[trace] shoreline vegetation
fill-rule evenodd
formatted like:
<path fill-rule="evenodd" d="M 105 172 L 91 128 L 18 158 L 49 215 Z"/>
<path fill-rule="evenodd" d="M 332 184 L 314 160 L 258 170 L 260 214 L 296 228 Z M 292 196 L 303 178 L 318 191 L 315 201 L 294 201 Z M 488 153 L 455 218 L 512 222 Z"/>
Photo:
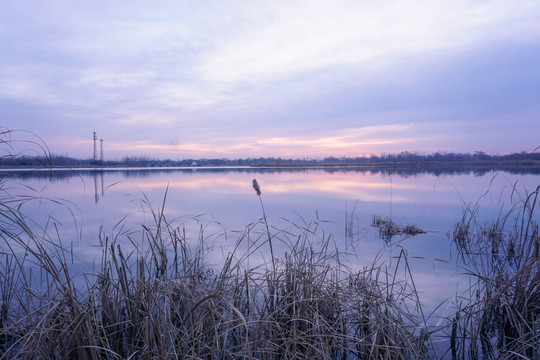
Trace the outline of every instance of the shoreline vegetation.
<path fill-rule="evenodd" d="M 458 265 L 463 276 L 471 276 L 470 288 L 457 294 L 443 317 L 438 318 L 424 310 L 405 249 L 400 251 L 393 267 L 379 259 L 359 270 L 348 267 L 343 254 L 337 249 L 317 218 L 294 225 L 295 230 L 274 228 L 266 217 L 261 188 L 254 178 L 253 185 L 261 205 L 261 217 L 234 235 L 235 249 L 224 256 L 223 265 L 210 264 L 211 238 L 201 223 L 199 234 L 188 236 L 185 223 L 178 224 L 167 216 L 165 192 L 163 203 L 156 207 L 143 197 L 141 201 L 147 220 L 135 229 L 124 229 L 121 222 L 114 227 L 122 231 L 101 229 L 99 237 L 100 260 L 88 271 L 76 270 L 73 265 L 82 260 L 68 243 L 74 239 L 60 239 L 53 223 L 41 229 L 23 214 L 20 206 L 32 198 L 10 198 L 8 188 L 0 187 L 0 359 L 154 359 L 432 359 L 441 358 L 464 359 L 540 359 L 540 240 L 536 216 L 540 186 L 517 204 L 512 212 L 487 224 L 478 223 L 475 209 L 466 209 L 447 236 L 458 250 Z M 394 237 L 422 234 L 421 229 L 408 233 L 398 225 L 399 231 L 382 231 L 381 239 L 390 243 Z M 273 257 L 272 242 L 287 246 L 286 255 Z M 394 224 L 389 220 L 374 217 L 373 226 L 383 228 Z"/>
<path fill-rule="evenodd" d="M 319 170 L 327 172 L 341 172 L 339 171 L 392 175 L 404 177 L 419 174 L 445 175 L 472 174 L 480 176 L 490 172 L 499 171 L 521 175 L 540 174 L 540 153 L 523 153 L 500 156 L 492 156 L 484 154 L 455 154 L 420 156 L 403 153 L 399 155 L 386 155 L 382 157 L 362 158 L 330 158 L 319 160 L 290 160 L 267 158 L 233 160 L 223 159 L 207 159 L 174 161 L 170 160 L 150 160 L 146 158 L 127 158 L 121 161 L 97 161 L 68 158 L 51 155 L 42 157 L 10 156 L 0 159 L 0 174 L 10 172 L 23 177 L 51 177 L 51 171 L 55 171 L 54 177 L 76 176 L 80 173 L 89 171 L 93 172 L 122 171 L 133 173 L 139 171 L 179 171 L 242 172 L 246 171 L 257 173 L 280 171 L 304 171 Z"/>
<path fill-rule="evenodd" d="M 536 170 L 540 169 L 540 152 L 528 153 L 524 152 L 504 155 L 491 155 L 478 151 L 473 154 L 464 153 L 436 153 L 428 155 L 420 155 L 415 153 L 403 152 L 396 154 L 387 154 L 356 157 L 329 157 L 321 159 L 289 159 L 269 157 L 238 159 L 205 159 L 163 160 L 146 157 L 125 157 L 121 160 L 107 160 L 79 159 L 61 155 L 47 154 L 43 156 L 29 156 L 25 155 L 9 156 L 3 156 L 0 162 L 0 168 L 64 167 L 68 168 L 95 167 L 105 168 L 126 167 L 141 167 L 145 168 L 160 167 L 241 167 L 268 168 L 340 168 L 375 169 L 403 168 L 412 169 L 460 169 L 464 168 L 479 169 L 513 169 Z"/>

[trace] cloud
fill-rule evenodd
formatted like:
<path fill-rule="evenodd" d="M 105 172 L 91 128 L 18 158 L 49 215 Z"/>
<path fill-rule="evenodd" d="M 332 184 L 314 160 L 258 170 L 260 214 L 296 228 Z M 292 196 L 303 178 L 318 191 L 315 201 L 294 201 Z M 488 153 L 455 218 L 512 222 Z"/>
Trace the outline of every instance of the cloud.
<path fill-rule="evenodd" d="M 104 102 L 120 98 L 149 98 L 158 103 L 195 109 L 223 102 L 235 102 L 252 99 L 251 93 L 273 89 L 305 91 L 322 83 L 346 81 L 351 72 L 380 71 L 408 57 L 474 45 L 487 38 L 538 36 L 539 26 L 531 21 L 540 8 L 532 2 L 513 4 L 501 1 L 494 1 L 471 4 L 463 1 L 418 3 L 407 1 L 396 1 L 388 3 L 370 3 L 346 1 L 306 1 L 292 2 L 277 1 L 249 4 L 212 2 L 199 5 L 183 2 L 167 2 L 149 7 L 140 2 L 131 2 L 129 7 L 106 3 L 93 7 L 69 2 L 39 5 L 31 12 L 12 4 L 13 19 L 7 18 L 6 32 L 13 34 L 9 47 L 23 54 L 27 45 L 35 52 L 35 57 L 14 58 L 10 66 L 25 70 L 35 68 L 28 76 L 41 93 L 68 95 L 75 91 L 79 97 L 85 88 L 88 101 Z M 27 24 L 22 32 L 17 30 L 22 21 Z M 55 81 L 55 87 L 42 85 Z M 30 39 L 37 34 L 36 42 Z"/>
<path fill-rule="evenodd" d="M 237 36 L 217 45 L 215 50 L 204 54 L 199 69 L 203 80 L 231 85 L 248 82 L 262 83 L 294 78 L 303 73 L 313 74 L 324 69 L 347 67 L 357 70 L 361 68 L 376 69 L 399 60 L 405 56 L 436 52 L 457 47 L 472 46 L 488 37 L 493 38 L 506 35 L 500 31 L 493 32 L 494 28 L 504 27 L 510 22 L 516 27 L 515 31 L 522 35 L 533 30 L 536 36 L 540 28 L 527 20 L 517 27 L 516 22 L 529 19 L 530 11 L 539 14 L 539 7 L 528 3 L 518 5 L 495 1 L 472 4 L 465 2 L 434 2 L 424 3 L 405 1 L 396 1 L 388 3 L 375 3 L 336 1 L 302 1 L 293 3 L 276 2 L 277 5 L 266 9 L 273 16 L 265 16 L 258 24 L 247 29 Z"/>
<path fill-rule="evenodd" d="M 157 153 L 162 157 L 184 158 L 198 156 L 205 154 L 209 157 L 251 157 L 270 156 L 293 157 L 315 156 L 322 157 L 331 155 L 344 156 L 359 156 L 370 153 L 374 149 L 382 149 L 389 146 L 400 148 L 404 148 L 406 144 L 419 140 L 413 135 L 414 130 L 412 125 L 396 124 L 337 130 L 323 136 L 319 134 L 313 135 L 291 135 L 280 137 L 242 136 L 228 137 L 217 137 L 208 142 L 207 136 L 201 136 L 198 140 L 177 138 L 165 140 L 160 143 L 149 141 L 111 141 L 106 143 L 106 147 L 109 154 L 128 154 L 141 155 L 153 153 Z"/>
<path fill-rule="evenodd" d="M 483 123 L 488 118 L 494 122 L 493 128 L 504 133 L 508 116 L 524 116 L 521 122 L 526 128 L 539 129 L 530 119 L 540 112 L 537 103 L 540 87 L 536 81 L 540 56 L 540 3 L 533 1 L 510 2 L 498 0 L 471 3 L 463 0 L 423 2 L 408 1 L 374 2 L 312 0 L 308 1 L 210 2 L 166 1 L 155 4 L 139 1 L 124 3 L 100 1 L 89 4 L 66 1 L 24 3 L 7 0 L 0 15 L 0 46 L 8 51 L 0 52 L 0 103 L 3 107 L 0 121 L 7 126 L 27 126 L 47 139 L 82 138 L 96 129 L 110 145 L 126 143 L 125 150 L 161 154 L 177 154 L 242 156 L 248 154 L 282 155 L 329 151 L 336 155 L 364 151 L 391 151 L 405 147 L 410 150 L 438 148 L 436 143 L 451 150 L 473 146 L 455 138 L 472 139 L 467 133 L 452 133 L 476 127 L 465 122 Z M 411 126 L 402 132 L 389 130 L 362 136 L 352 130 L 369 128 Z M 61 147 L 72 154 L 84 154 L 88 151 L 75 143 Z M 177 138 L 178 147 L 162 147 Z M 527 138 L 528 149 L 534 140 Z M 426 126 L 434 121 L 439 126 Z"/>

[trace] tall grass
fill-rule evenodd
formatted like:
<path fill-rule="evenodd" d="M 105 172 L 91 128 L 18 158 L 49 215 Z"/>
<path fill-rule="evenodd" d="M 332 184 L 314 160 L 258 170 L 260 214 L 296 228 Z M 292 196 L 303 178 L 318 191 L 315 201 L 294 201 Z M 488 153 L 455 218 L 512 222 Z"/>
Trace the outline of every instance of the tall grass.
<path fill-rule="evenodd" d="M 102 249 L 99 263 L 88 272 L 80 272 L 72 265 L 77 256 L 70 247 L 62 247 L 62 240 L 46 231 L 35 232 L 35 225 L 22 214 L 19 207 L 3 206 L 0 253 L 0 359 L 49 359 L 66 358 L 89 359 L 276 359 L 289 358 L 364 359 L 424 359 L 437 357 L 433 338 L 443 339 L 453 358 L 539 358 L 538 350 L 540 322 L 538 230 L 533 217 L 539 189 L 525 199 L 519 216 L 509 231 L 510 216 L 480 227 L 475 211 L 467 212 L 451 234 L 461 251 L 462 264 L 476 281 L 470 289 L 459 297 L 455 314 L 439 327 L 428 326 L 405 252 L 400 253 L 394 271 L 375 260 L 371 266 L 356 271 L 347 267 L 317 218 L 282 229 L 272 227 L 266 214 L 237 235 L 235 246 L 220 265 L 212 265 L 208 258 L 208 236 L 202 226 L 198 235 L 189 237 L 186 225 L 167 218 L 165 193 L 163 203 L 154 208 L 145 197 L 142 202 L 148 220 L 138 228 L 116 233 L 101 231 L 98 240 Z M 286 246 L 286 254 L 263 260 L 271 241 Z M 397 280 L 400 267 L 407 273 L 407 280 Z"/>
<path fill-rule="evenodd" d="M 354 358 L 395 359 L 428 358 L 429 340 L 418 330 L 424 327 L 421 317 L 407 311 L 399 304 L 409 301 L 418 302 L 408 283 L 394 281 L 394 275 L 377 265 L 358 271 L 352 271 L 342 264 L 337 251 L 332 250 L 331 238 L 322 232 L 317 219 L 288 229 L 270 231 L 265 216 L 238 235 L 236 249 L 227 255 L 223 264 L 216 266 L 208 264 L 204 232 L 196 238 L 187 238 L 185 226 L 166 219 L 165 202 L 157 208 L 145 207 L 150 220 L 135 231 L 128 231 L 115 235 L 103 230 L 99 238 L 102 250 L 99 266 L 86 273 L 75 272 L 71 262 L 76 256 L 70 248 L 61 247 L 59 240 L 35 233 L 22 214 L 11 208 L 12 230 L 2 229 L 1 256 L 0 359 L 47 359 L 66 358 L 89 359 L 211 359 Z M 285 256 L 271 258 L 272 266 L 254 261 L 268 248 L 270 240 L 289 245 Z"/>
<path fill-rule="evenodd" d="M 462 294 L 458 302 L 459 306 L 453 319 L 451 331 L 451 349 L 453 358 L 522 359 L 540 359 L 540 280 L 540 258 L 539 253 L 540 241 L 535 214 L 540 187 L 526 197 L 513 213 L 486 224 L 479 224 L 476 209 L 467 209 L 453 230 L 452 237 L 458 249 L 462 265 L 474 280 L 467 294 Z"/>

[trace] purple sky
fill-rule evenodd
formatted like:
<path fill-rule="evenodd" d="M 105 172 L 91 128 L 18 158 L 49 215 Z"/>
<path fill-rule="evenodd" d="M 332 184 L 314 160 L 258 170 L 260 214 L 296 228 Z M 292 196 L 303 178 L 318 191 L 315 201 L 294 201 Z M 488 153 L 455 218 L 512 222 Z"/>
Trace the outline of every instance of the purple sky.
<path fill-rule="evenodd" d="M 8 128 L 30 130 L 44 139 L 53 153 L 85 158 L 92 157 L 92 131 L 104 140 L 105 158 L 116 159 L 129 155 L 176 159 L 212 157 L 236 158 L 266 156 L 294 157 L 352 156 L 404 151 L 430 153 L 437 151 L 505 153 L 535 150 L 540 140 L 540 0 L 500 1 L 369 1 L 365 0 L 343 1 L 143 1 L 3 0 L 0 6 L 0 125 Z"/>

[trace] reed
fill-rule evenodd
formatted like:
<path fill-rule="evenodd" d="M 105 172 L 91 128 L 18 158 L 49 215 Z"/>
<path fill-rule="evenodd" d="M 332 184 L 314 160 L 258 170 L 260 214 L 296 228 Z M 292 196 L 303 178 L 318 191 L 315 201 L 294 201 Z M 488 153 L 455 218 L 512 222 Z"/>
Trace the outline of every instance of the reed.
<path fill-rule="evenodd" d="M 451 351 L 454 359 L 466 357 L 473 358 L 540 359 L 540 351 L 538 345 L 540 341 L 540 259 L 538 251 L 540 241 L 536 219 L 536 209 L 540 186 L 535 191 L 528 195 L 514 211 L 506 216 L 486 224 L 479 224 L 475 210 L 467 209 L 462 218 L 456 225 L 452 233 L 452 237 L 459 251 L 462 266 L 475 280 L 466 294 L 462 295 L 452 324 L 451 339 Z"/>
<path fill-rule="evenodd" d="M 0 359 L 32 359 L 65 358 L 92 359 L 231 359 L 235 358 L 258 359 L 304 358 L 349 359 L 357 358 L 392 359 L 428 358 L 428 344 L 418 330 L 424 326 L 420 316 L 407 312 L 399 305 L 405 301 L 417 301 L 409 285 L 393 280 L 395 276 L 377 265 L 356 272 L 342 264 L 338 250 L 332 248 L 331 237 L 325 234 L 317 218 L 291 228 L 273 232 L 272 239 L 288 245 L 288 250 L 283 257 L 271 259 L 273 265 L 257 264 L 246 267 L 247 258 L 263 251 L 268 242 L 269 220 L 262 219 L 238 236 L 236 249 L 227 256 L 223 265 L 215 266 L 207 263 L 204 227 L 197 238 L 186 238 L 185 224 L 178 225 L 166 217 L 165 200 L 156 210 L 143 198 L 150 221 L 136 229 L 115 234 L 102 230 L 99 239 L 102 251 L 100 263 L 89 272 L 77 272 L 70 263 L 78 258 L 70 248 L 61 246 L 61 239 L 52 237 L 46 232 L 34 232 L 34 228 L 16 208 L 10 211 L 11 231 L 4 227 L 2 232 L 0 334 Z M 246 242 L 250 243 L 249 252 L 244 252 Z"/>
<path fill-rule="evenodd" d="M 534 217 L 539 189 L 524 200 L 512 232 L 507 229 L 510 215 L 491 224 L 478 225 L 475 211 L 467 211 L 452 233 L 461 254 L 462 265 L 476 280 L 468 291 L 460 295 L 455 314 L 437 327 L 428 325 L 405 251 L 401 251 L 392 271 L 376 259 L 371 266 L 356 271 L 347 266 L 331 235 L 325 233 L 318 217 L 293 223 L 285 229 L 275 229 L 265 215 L 238 234 L 236 245 L 220 266 L 209 264 L 209 235 L 201 224 L 198 236 L 188 237 L 187 224 L 167 219 L 166 192 L 162 203 L 154 208 L 144 195 L 141 204 L 149 220 L 137 228 L 113 233 L 102 229 L 99 236 L 102 252 L 99 264 L 87 272 L 78 272 L 72 263 L 78 259 L 71 247 L 63 246 L 52 224 L 41 230 L 8 201 L 2 202 L 2 220 L 0 266 L 0 359 L 37 359 L 60 358 L 98 359 L 224 359 L 235 358 L 258 359 L 302 358 L 353 359 L 424 359 L 437 357 L 433 338 L 443 339 L 454 358 L 538 358 L 540 320 L 538 232 Z M 288 249 L 283 256 L 260 262 L 269 244 L 268 236 Z M 397 276 L 400 268 L 407 276 Z"/>
<path fill-rule="evenodd" d="M 372 219 L 372 226 L 378 229 L 378 233 L 379 237 L 387 243 L 391 243 L 393 236 L 399 236 L 403 239 L 421 234 L 427 233 L 416 225 L 411 225 L 409 224 L 405 226 L 395 222 L 389 218 L 384 218 L 375 215 Z"/>

